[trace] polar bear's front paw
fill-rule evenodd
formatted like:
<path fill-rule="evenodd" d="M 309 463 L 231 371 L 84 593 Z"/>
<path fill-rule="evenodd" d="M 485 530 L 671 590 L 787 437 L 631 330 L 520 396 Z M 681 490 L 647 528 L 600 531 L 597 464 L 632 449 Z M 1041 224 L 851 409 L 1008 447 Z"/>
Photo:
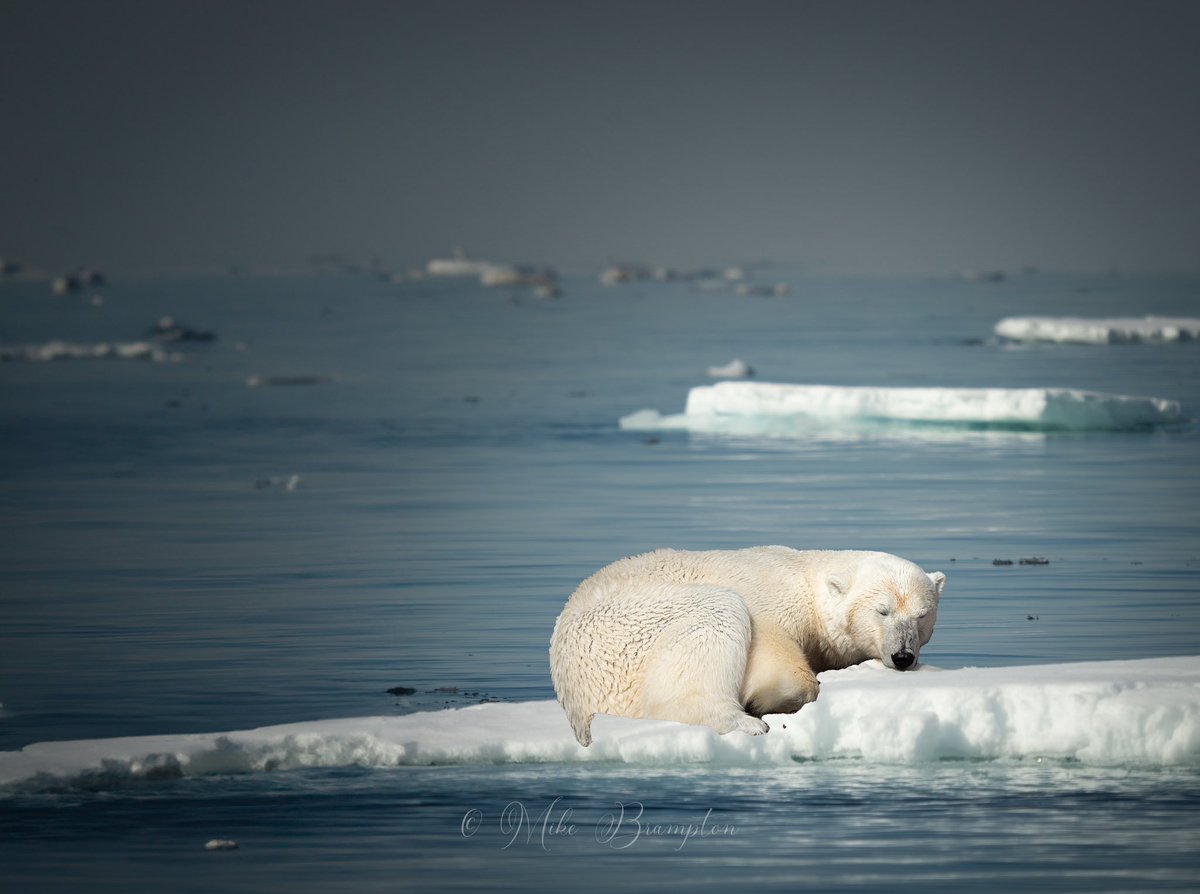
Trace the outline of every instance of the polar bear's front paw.
<path fill-rule="evenodd" d="M 762 735 L 768 732 L 770 728 L 766 722 L 757 718 L 744 713 L 733 725 L 732 730 L 742 732 L 754 736 Z"/>

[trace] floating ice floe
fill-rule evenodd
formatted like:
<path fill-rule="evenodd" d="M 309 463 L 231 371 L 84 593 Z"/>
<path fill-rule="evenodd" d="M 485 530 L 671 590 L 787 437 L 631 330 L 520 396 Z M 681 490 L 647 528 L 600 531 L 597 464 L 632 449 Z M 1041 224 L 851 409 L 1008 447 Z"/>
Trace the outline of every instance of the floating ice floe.
<path fill-rule="evenodd" d="M 480 274 L 481 285 L 492 287 L 510 287 L 525 286 L 537 288 L 542 287 L 553 287 L 557 280 L 557 272 L 550 267 L 539 268 L 528 265 L 489 264 Z"/>
<path fill-rule="evenodd" d="M 740 379 L 754 375 L 754 369 L 740 359 L 735 359 L 730 362 L 722 366 L 715 366 L 707 368 L 707 373 L 710 377 L 717 378 Z"/>
<path fill-rule="evenodd" d="M 1180 421 L 1180 405 L 1172 400 L 1053 388 L 1020 388 L 865 387 L 735 382 L 723 382 L 690 389 L 684 414 L 664 415 L 654 410 L 643 410 L 620 418 L 620 428 L 639 431 L 673 429 L 707 432 L 802 434 L 818 431 L 821 427 L 889 423 L 1035 431 L 1131 430 Z"/>
<path fill-rule="evenodd" d="M 742 296 L 749 296 L 782 297 L 790 294 L 791 288 L 789 284 L 781 281 L 771 285 L 754 285 L 747 283 L 740 283 L 734 290 L 735 294 Z"/>
<path fill-rule="evenodd" d="M 1033 316 L 1003 318 L 993 328 L 997 336 L 1015 341 L 1090 344 L 1160 343 L 1200 340 L 1200 318 L 1146 316 L 1142 317 L 1091 318 Z"/>
<path fill-rule="evenodd" d="M 293 474 L 288 476 L 273 476 L 257 478 L 254 483 L 255 489 L 260 490 L 271 488 L 282 488 L 288 492 L 294 492 L 301 486 L 301 477 L 297 474 Z"/>
<path fill-rule="evenodd" d="M 481 277 L 494 265 L 490 262 L 482 260 L 468 258 L 464 250 L 460 247 L 455 249 L 454 256 L 450 258 L 435 258 L 428 261 L 425 270 L 426 275 L 433 277 Z"/>
<path fill-rule="evenodd" d="M 210 342 L 216 339 L 215 333 L 210 331 L 196 330 L 179 322 L 170 316 L 164 316 L 157 321 L 151 332 L 156 341 L 167 343 L 190 341 L 195 342 Z"/>
<path fill-rule="evenodd" d="M 599 282 L 608 286 L 612 286 L 624 283 L 642 281 L 651 278 L 652 274 L 650 268 L 641 265 L 622 264 L 618 265 L 611 265 L 599 274 Z"/>
<path fill-rule="evenodd" d="M 48 742 L 0 754 L 0 791 L 54 790 L 73 787 L 101 790 L 130 780 L 354 766 L 537 764 L 555 762 L 612 762 L 633 765 L 717 764 L 722 765 L 788 765 L 796 761 L 855 759 L 867 762 L 911 764 L 950 759 L 987 760 L 1053 759 L 1099 765 L 1200 765 L 1200 656 L 1000 668 L 893 672 L 877 661 L 821 675 L 820 698 L 794 715 L 768 715 L 769 733 L 756 737 L 670 722 L 600 716 L 593 725 L 594 743 L 586 749 L 576 742 L 561 708 L 554 700 L 490 704 L 397 716 L 335 719 L 233 732 Z"/>
<path fill-rule="evenodd" d="M 65 359 L 122 359 L 149 360 L 155 362 L 180 362 L 185 359 L 183 354 L 167 351 L 157 344 L 148 341 L 126 342 L 104 342 L 91 344 L 66 342 L 55 340 L 38 345 L 0 347 L 0 361 L 15 361 L 46 362 Z"/>
<path fill-rule="evenodd" d="M 330 377 L 310 375 L 286 376 L 273 376 L 251 375 L 246 380 L 246 386 L 250 388 L 257 388 L 283 386 L 306 386 L 328 384 L 334 381 Z"/>
<path fill-rule="evenodd" d="M 52 291 L 59 295 L 66 295 L 80 291 L 86 287 L 103 286 L 106 281 L 104 274 L 97 270 L 85 267 L 80 267 L 73 273 L 56 277 L 51 282 Z"/>

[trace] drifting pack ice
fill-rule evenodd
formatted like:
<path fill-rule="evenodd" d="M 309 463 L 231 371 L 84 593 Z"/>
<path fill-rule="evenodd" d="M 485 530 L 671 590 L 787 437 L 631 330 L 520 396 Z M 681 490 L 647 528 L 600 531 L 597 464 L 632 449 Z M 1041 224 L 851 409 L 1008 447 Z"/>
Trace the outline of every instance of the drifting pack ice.
<path fill-rule="evenodd" d="M 1108 318 L 1051 317 L 1044 316 L 1019 316 L 1002 319 L 994 327 L 995 335 L 1014 341 L 1089 344 L 1162 343 L 1200 340 L 1200 318 L 1174 318 L 1157 316 Z"/>
<path fill-rule="evenodd" d="M 706 432 L 798 434 L 822 427 L 887 423 L 916 424 L 1037 431 L 1136 430 L 1181 420 L 1180 404 L 1164 398 L 1119 395 L 1059 388 L 966 388 L 835 386 L 729 381 L 690 389 L 684 414 L 664 415 L 654 410 L 643 410 L 620 418 L 620 427 L 629 430 L 677 429 Z"/>

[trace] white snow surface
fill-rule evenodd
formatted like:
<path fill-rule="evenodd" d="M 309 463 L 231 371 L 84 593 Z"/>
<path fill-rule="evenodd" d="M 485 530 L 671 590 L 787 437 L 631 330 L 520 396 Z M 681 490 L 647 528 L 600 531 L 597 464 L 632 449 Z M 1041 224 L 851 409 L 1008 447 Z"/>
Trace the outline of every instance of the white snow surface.
<path fill-rule="evenodd" d="M 839 424 L 888 423 L 925 424 L 1049 431 L 1127 430 L 1180 421 L 1180 404 L 1170 399 L 1110 394 L 1060 388 L 969 388 L 841 386 L 730 381 L 690 388 L 684 414 L 668 415 L 645 409 L 621 418 L 620 428 L 632 430 L 680 429 L 719 432 L 804 432 Z"/>
<path fill-rule="evenodd" d="M 1146 316 L 1142 317 L 1092 318 L 1035 316 L 1021 316 L 1002 319 L 993 327 L 997 336 L 1017 341 L 1092 344 L 1159 343 L 1200 340 L 1200 318 Z"/>
<path fill-rule="evenodd" d="M 261 772 L 311 767 L 514 764 L 600 762 L 633 765 L 788 765 L 796 761 L 851 759 L 875 763 L 912 764 L 949 759 L 990 760 L 1052 759 L 1099 765 L 1200 765 L 1200 656 L 997 668 L 890 670 L 877 661 L 823 674 L 820 698 L 794 715 L 769 715 L 770 733 L 756 737 L 669 722 L 600 716 L 593 722 L 594 743 L 586 749 L 577 743 L 557 702 L 495 703 L 409 715 L 326 720 L 231 732 L 38 743 L 0 756 L 0 790 L 16 791 L 70 788 L 103 789 L 132 779 Z"/>

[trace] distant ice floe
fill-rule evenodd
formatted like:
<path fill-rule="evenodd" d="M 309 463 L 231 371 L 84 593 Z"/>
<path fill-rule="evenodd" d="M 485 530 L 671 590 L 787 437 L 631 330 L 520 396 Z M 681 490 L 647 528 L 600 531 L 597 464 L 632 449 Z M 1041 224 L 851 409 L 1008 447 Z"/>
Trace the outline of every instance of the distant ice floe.
<path fill-rule="evenodd" d="M 740 359 L 735 359 L 724 365 L 708 367 L 707 372 L 709 376 L 714 378 L 743 379 L 754 375 L 754 369 Z"/>
<path fill-rule="evenodd" d="M 164 343 L 187 342 L 210 342 L 215 340 L 216 336 L 214 332 L 194 329 L 179 322 L 170 316 L 164 316 L 157 321 L 152 329 L 151 334 L 155 340 Z"/>
<path fill-rule="evenodd" d="M 1006 318 L 996 323 L 994 330 L 997 336 L 1015 341 L 1087 344 L 1166 343 L 1200 340 L 1200 318 L 1166 317 L 1087 318 L 1069 317 L 1024 316 Z"/>
<path fill-rule="evenodd" d="M 1045 432 L 1052 431 L 1131 430 L 1180 421 L 1180 405 L 1172 400 L 1053 388 L 1021 388 L 862 387 L 741 382 L 722 382 L 690 389 L 684 414 L 664 415 L 652 409 L 635 412 L 620 419 L 620 428 L 637 431 L 675 429 L 702 432 L 749 434 L 805 434 L 845 425 L 897 424 L 954 426 L 970 429 L 992 429 Z"/>
<path fill-rule="evenodd" d="M 432 277 L 481 277 L 494 265 L 489 261 L 469 258 L 463 248 L 458 247 L 451 258 L 435 258 L 428 261 L 425 268 L 425 274 Z"/>
<path fill-rule="evenodd" d="M 538 289 L 555 289 L 557 281 L 557 273 L 553 268 L 547 267 L 541 268 L 529 265 L 489 264 L 480 275 L 481 285 L 492 287 L 519 287 L 526 286 Z"/>
<path fill-rule="evenodd" d="M 279 387 L 308 386 L 332 383 L 333 379 L 326 376 L 307 375 L 285 376 L 274 376 L 252 375 L 247 378 L 245 383 L 247 387 L 252 388 Z"/>
<path fill-rule="evenodd" d="M 149 360 L 155 362 L 182 362 L 185 358 L 183 354 L 164 350 L 160 345 L 147 341 L 125 342 L 76 343 L 54 340 L 43 344 L 35 345 L 0 347 L 0 361 L 46 362 L 67 359 L 118 359 Z"/>
<path fill-rule="evenodd" d="M 273 476 L 257 478 L 254 483 L 255 489 L 260 490 L 271 488 L 281 488 L 289 492 L 295 492 L 301 486 L 301 477 L 297 474 L 293 474 L 286 476 Z"/>
<path fill-rule="evenodd" d="M 232 732 L 47 742 L 0 754 L 0 791 L 57 790 L 76 786 L 98 791 L 133 780 L 311 768 L 604 762 L 631 765 L 790 765 L 797 761 L 851 759 L 874 763 L 913 764 L 944 760 L 1062 760 L 1097 765 L 1200 765 L 1200 656 L 1141 660 L 939 671 L 928 667 L 904 673 L 889 670 L 877 661 L 821 675 L 821 697 L 794 715 L 767 715 L 770 733 L 756 737 L 667 722 L 601 716 L 593 723 L 594 743 L 585 749 L 576 742 L 560 706 L 553 700 L 519 703 L 496 703 L 398 716 L 335 719 Z"/>
<path fill-rule="evenodd" d="M 554 298 L 562 295 L 558 285 L 558 274 L 553 268 L 519 264 L 506 264 L 468 257 L 465 251 L 459 246 L 451 258 L 434 258 L 428 261 L 421 275 L 438 278 L 477 278 L 482 285 L 489 287 L 530 287 L 537 298 Z"/>

